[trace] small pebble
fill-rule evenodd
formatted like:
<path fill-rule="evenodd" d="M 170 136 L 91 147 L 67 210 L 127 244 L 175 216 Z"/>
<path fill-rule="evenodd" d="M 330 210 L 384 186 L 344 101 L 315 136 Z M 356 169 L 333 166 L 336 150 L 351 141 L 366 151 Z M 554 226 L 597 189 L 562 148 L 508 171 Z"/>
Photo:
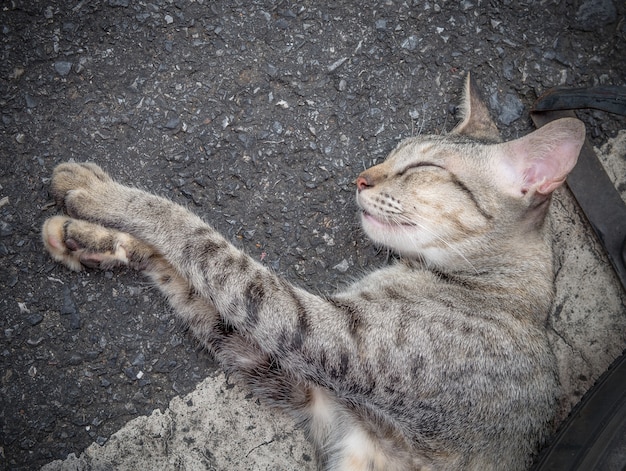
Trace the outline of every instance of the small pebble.
<path fill-rule="evenodd" d="M 503 124 L 508 125 L 521 117 L 524 109 L 523 103 L 520 100 L 514 93 L 507 93 L 501 101 L 497 92 L 494 92 L 489 99 L 489 104 L 497 115 L 498 120 Z"/>
<path fill-rule="evenodd" d="M 60 314 L 65 315 L 69 315 L 75 313 L 77 309 L 68 288 L 65 288 L 64 293 L 63 304 L 60 311 Z"/>
<path fill-rule="evenodd" d="M 5 237 L 9 236 L 13 234 L 13 227 L 8 223 L 4 221 L 0 221 L 0 237 Z"/>
<path fill-rule="evenodd" d="M 283 131 L 283 127 L 281 123 L 277 121 L 275 121 L 272 125 L 272 130 L 277 134 L 281 134 Z"/>
<path fill-rule="evenodd" d="M 333 269 L 337 270 L 343 273 L 347 272 L 347 271 L 349 268 L 349 262 L 345 259 L 343 259 L 340 263 L 334 266 L 333 265 Z"/>
<path fill-rule="evenodd" d="M 63 304 L 60 310 L 60 315 L 68 315 L 70 323 L 70 328 L 74 330 L 80 329 L 81 323 L 80 314 L 71 296 L 70 292 L 67 287 L 64 291 L 64 295 Z"/>
<path fill-rule="evenodd" d="M 417 47 L 418 43 L 418 39 L 416 36 L 412 35 L 407 38 L 401 43 L 401 47 L 410 51 L 415 50 Z"/>
<path fill-rule="evenodd" d="M 282 18 L 280 18 L 275 22 L 275 26 L 279 29 L 283 29 L 284 30 L 289 28 L 289 23 L 286 19 Z"/>
<path fill-rule="evenodd" d="M 137 374 L 137 370 L 136 369 L 132 367 L 129 367 L 124 369 L 124 374 L 130 379 L 136 379 Z"/>
<path fill-rule="evenodd" d="M 96 359 L 100 354 L 100 352 L 99 351 L 91 350 L 93 351 L 88 351 L 85 355 L 85 357 L 87 360 L 92 361 Z"/>
<path fill-rule="evenodd" d="M 75 353 L 71 355 L 68 361 L 68 364 L 75 366 L 80 365 L 83 361 L 83 359 L 81 355 Z"/>
<path fill-rule="evenodd" d="M 138 366 L 140 367 L 144 365 L 145 361 L 145 355 L 141 352 L 137 354 L 137 355 L 134 359 L 131 364 L 134 366 Z"/>
<path fill-rule="evenodd" d="M 34 313 L 30 315 L 26 318 L 31 326 L 35 326 L 42 322 L 44 318 L 40 313 Z"/>
<path fill-rule="evenodd" d="M 268 63 L 266 65 L 266 71 L 269 76 L 270 74 L 270 77 L 275 78 L 278 74 L 278 68 L 272 64 Z"/>
<path fill-rule="evenodd" d="M 333 63 L 328 66 L 328 72 L 332 72 L 339 68 L 339 67 L 345 63 L 348 59 L 347 57 L 342 57 L 344 58 L 339 59 Z"/>
<path fill-rule="evenodd" d="M 179 126 L 180 122 L 180 118 L 179 117 L 175 117 L 173 118 L 172 118 L 165 124 L 165 128 L 170 129 L 172 130 L 177 128 Z"/>
<path fill-rule="evenodd" d="M 501 111 L 498 117 L 500 121 L 506 125 L 508 125 L 515 121 L 521 117 L 524 109 L 524 105 L 523 104 L 516 95 L 509 93 L 504 98 Z"/>
<path fill-rule="evenodd" d="M 36 107 L 38 103 L 38 100 L 29 94 L 27 93 L 26 92 L 24 96 L 25 98 L 26 106 L 31 109 Z"/>
<path fill-rule="evenodd" d="M 54 68 L 57 73 L 62 76 L 66 76 L 70 73 L 72 65 L 72 63 L 67 61 L 59 61 L 54 63 Z"/>

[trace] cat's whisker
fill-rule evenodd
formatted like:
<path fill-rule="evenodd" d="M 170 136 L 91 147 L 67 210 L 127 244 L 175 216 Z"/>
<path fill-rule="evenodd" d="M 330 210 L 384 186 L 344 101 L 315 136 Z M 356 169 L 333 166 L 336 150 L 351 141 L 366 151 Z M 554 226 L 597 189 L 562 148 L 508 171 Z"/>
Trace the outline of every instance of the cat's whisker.
<path fill-rule="evenodd" d="M 479 273 L 477 269 L 459 249 L 451 244 L 442 237 L 422 223 L 417 222 L 403 214 L 395 214 L 394 219 L 399 223 L 399 227 L 403 227 L 404 224 L 414 225 L 444 244 L 448 248 L 459 256 L 463 261 L 467 263 L 472 270 L 477 274 Z M 411 236 L 406 238 L 418 249 L 418 243 Z M 420 215 L 416 215 L 417 217 L 421 217 Z"/>
<path fill-rule="evenodd" d="M 426 116 L 427 110 L 426 103 L 422 103 L 422 117 L 419 128 L 418 129 L 417 136 L 418 136 L 422 135 L 427 121 L 427 117 Z"/>

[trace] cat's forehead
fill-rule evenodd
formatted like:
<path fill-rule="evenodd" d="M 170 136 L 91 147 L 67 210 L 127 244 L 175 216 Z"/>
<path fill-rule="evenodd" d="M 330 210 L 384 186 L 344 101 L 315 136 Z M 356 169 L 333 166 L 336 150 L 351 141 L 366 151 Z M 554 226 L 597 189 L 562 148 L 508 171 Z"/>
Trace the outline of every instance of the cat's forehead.
<path fill-rule="evenodd" d="M 396 165 L 402 165 L 411 162 L 427 161 L 436 164 L 440 164 L 453 157 L 459 153 L 461 147 L 467 143 L 465 139 L 461 139 L 448 135 L 443 136 L 437 135 L 425 135 L 402 140 L 389 155 L 387 161 L 391 164 Z"/>

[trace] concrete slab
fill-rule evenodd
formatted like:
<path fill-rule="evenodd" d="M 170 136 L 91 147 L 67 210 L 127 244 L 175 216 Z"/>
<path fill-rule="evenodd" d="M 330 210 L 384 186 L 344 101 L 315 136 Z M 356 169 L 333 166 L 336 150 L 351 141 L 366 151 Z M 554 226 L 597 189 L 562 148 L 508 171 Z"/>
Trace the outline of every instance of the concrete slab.
<path fill-rule="evenodd" d="M 203 380 L 191 394 L 174 398 L 165 411 L 155 410 L 150 416 L 138 417 L 112 436 L 103 447 L 94 443 L 78 456 L 72 454 L 64 461 L 58 460 L 43 467 L 41 471 L 133 470 L 147 471 L 175 469 L 192 471 L 217 470 L 246 470 L 265 471 L 310 470 L 315 469 L 312 453 L 303 435 L 286 416 L 261 405 L 243 389 L 227 381 L 223 374 Z"/>
<path fill-rule="evenodd" d="M 571 193 L 566 190 L 558 193 L 553 204 L 551 214 L 555 231 L 554 242 L 555 260 L 557 273 L 556 280 L 557 294 L 553 312 L 549 319 L 553 347 L 559 361 L 561 382 L 564 395 L 561 405 L 560 417 L 564 418 L 585 392 L 616 357 L 620 355 L 626 346 L 626 296 L 602 248 Z M 625 200 L 626 167 L 624 162 L 626 154 L 626 131 L 622 132 L 596 152 Z"/>

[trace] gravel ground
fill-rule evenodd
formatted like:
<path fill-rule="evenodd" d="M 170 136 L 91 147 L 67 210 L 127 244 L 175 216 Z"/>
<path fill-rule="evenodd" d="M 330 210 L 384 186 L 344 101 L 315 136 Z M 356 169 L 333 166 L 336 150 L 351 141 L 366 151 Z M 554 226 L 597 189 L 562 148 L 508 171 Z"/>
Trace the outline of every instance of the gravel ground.
<path fill-rule="evenodd" d="M 7 0 L 0 4 L 0 370 L 0 469 L 32 470 L 95 442 L 102 444 L 128 420 L 166 406 L 173 397 L 191 391 L 200 380 L 216 372 L 214 363 L 180 327 L 156 292 L 142 279 L 127 271 L 71 273 L 52 262 L 42 250 L 39 233 L 41 222 L 55 212 L 47 191 L 53 166 L 68 159 L 95 161 L 120 180 L 163 194 L 203 215 L 235 243 L 294 282 L 315 291 L 329 291 L 387 260 L 364 239 L 356 223 L 352 181 L 363 168 L 381 161 L 402 137 L 452 129 L 463 76 L 471 69 L 483 89 L 505 137 L 517 137 L 532 129 L 527 110 L 540 93 L 554 86 L 626 85 L 626 5 L 622 0 L 488 1 L 335 1 L 83 0 Z M 595 111 L 582 114 L 594 145 L 602 145 L 626 125 L 626 120 Z M 598 367 L 567 387 L 574 397 L 580 397 L 623 344 L 598 361 Z"/>

